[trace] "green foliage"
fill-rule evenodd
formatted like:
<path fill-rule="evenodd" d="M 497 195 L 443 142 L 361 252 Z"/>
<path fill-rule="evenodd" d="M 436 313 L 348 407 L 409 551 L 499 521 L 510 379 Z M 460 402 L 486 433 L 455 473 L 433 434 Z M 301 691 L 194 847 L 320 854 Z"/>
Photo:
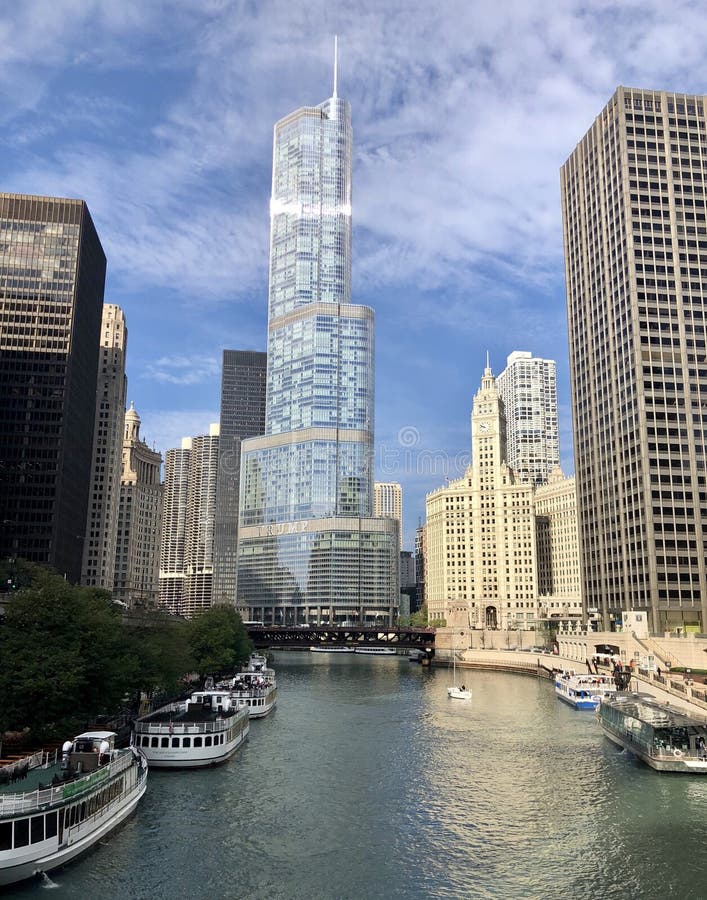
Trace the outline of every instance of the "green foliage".
<path fill-rule="evenodd" d="M 130 694 L 143 690 L 149 693 L 156 691 L 173 695 L 180 687 L 180 681 L 184 675 L 194 670 L 195 666 L 190 647 L 188 633 L 189 624 L 184 620 L 176 618 L 161 610 L 142 610 L 126 615 L 125 623 L 134 660 L 134 666 L 130 683 Z"/>
<path fill-rule="evenodd" d="M 209 675 L 217 676 L 230 674 L 247 661 L 254 648 L 240 617 L 232 607 L 224 605 L 215 605 L 190 621 L 188 627 L 188 639 L 196 670 L 203 676 Z"/>
<path fill-rule="evenodd" d="M 120 614 L 106 593 L 93 589 L 75 587 L 48 571 L 36 568 L 30 586 L 16 592 L 6 604 L 5 615 L 0 632 L 0 728 L 21 728 L 28 725 L 39 735 L 49 735 L 70 724 L 84 722 L 86 718 L 119 708 L 125 690 L 126 673 L 131 655 L 121 623 Z"/>

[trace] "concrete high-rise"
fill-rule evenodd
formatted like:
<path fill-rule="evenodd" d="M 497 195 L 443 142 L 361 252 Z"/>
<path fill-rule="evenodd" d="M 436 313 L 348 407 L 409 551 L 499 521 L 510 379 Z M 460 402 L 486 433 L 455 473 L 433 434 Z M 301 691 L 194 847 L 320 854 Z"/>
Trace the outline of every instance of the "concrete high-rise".
<path fill-rule="evenodd" d="M 0 556 L 16 556 L 52 566 L 74 583 L 80 581 L 90 491 L 100 335 L 106 265 L 105 255 L 84 201 L 14 194 L 0 194 L 0 471 Z"/>
<path fill-rule="evenodd" d="M 560 462 L 556 365 L 555 361 L 534 357 L 528 351 L 515 351 L 507 357 L 507 367 L 497 376 L 496 383 L 504 404 L 507 434 L 507 461 L 517 480 L 537 485 L 547 482 L 550 473 Z"/>
<path fill-rule="evenodd" d="M 162 533 L 160 557 L 159 588 L 160 603 L 173 613 L 190 618 L 209 608 L 213 603 L 214 539 L 217 479 L 219 460 L 219 424 L 211 424 L 208 434 L 182 440 L 181 449 L 168 450 L 166 456 Z"/>
<path fill-rule="evenodd" d="M 654 632 L 707 630 L 707 240 L 705 235 L 707 163 L 707 97 L 619 87 L 561 169 L 568 317 L 580 540 L 585 604 L 600 611 L 605 629 L 618 624 L 628 610 L 647 610 Z"/>
<path fill-rule="evenodd" d="M 398 523 L 400 532 L 400 548 L 402 552 L 402 540 L 403 536 L 402 531 L 403 526 L 402 515 L 402 488 L 399 483 L 391 482 L 374 482 L 374 516 L 379 517 L 387 517 L 395 519 Z"/>
<path fill-rule="evenodd" d="M 132 607 L 137 605 L 151 607 L 157 606 L 159 583 L 159 561 L 162 509 L 162 488 L 160 477 L 162 459 L 160 453 L 151 449 L 140 437 L 140 418 L 132 403 L 125 415 L 116 548 L 113 599 Z"/>
<path fill-rule="evenodd" d="M 299 108 L 275 125 L 272 181 L 266 418 L 265 435 L 243 441 L 238 560 L 238 608 L 250 618 L 271 622 L 394 620 L 399 598 L 399 536 L 395 521 L 373 517 L 374 315 L 369 307 L 351 304 L 351 193 L 352 137 L 349 103 L 337 96 L 336 83 L 333 96 L 318 106 Z"/>
<path fill-rule="evenodd" d="M 120 307 L 112 304 L 104 304 L 102 318 L 94 432 L 91 492 L 86 527 L 81 582 L 85 585 L 99 587 L 112 593 L 114 582 L 118 516 L 120 497 L 123 437 L 127 383 L 125 371 L 127 343 L 127 329 L 123 312 Z"/>
<path fill-rule="evenodd" d="M 237 545 L 241 456 L 241 441 L 246 438 L 261 435 L 265 429 L 265 395 L 267 364 L 266 352 L 223 350 L 220 419 L 219 458 L 216 496 L 214 545 L 213 603 L 236 603 Z"/>

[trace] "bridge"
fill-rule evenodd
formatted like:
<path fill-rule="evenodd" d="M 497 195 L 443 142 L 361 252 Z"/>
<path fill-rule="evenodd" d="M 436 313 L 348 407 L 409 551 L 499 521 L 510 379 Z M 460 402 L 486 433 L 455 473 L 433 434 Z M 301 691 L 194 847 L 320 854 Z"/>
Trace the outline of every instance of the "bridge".
<path fill-rule="evenodd" d="M 321 645 L 363 647 L 384 647 L 425 650 L 434 648 L 435 628 L 429 628 L 370 626 L 294 626 L 248 625 L 246 630 L 255 647 L 259 649 L 307 649 L 311 646 Z"/>

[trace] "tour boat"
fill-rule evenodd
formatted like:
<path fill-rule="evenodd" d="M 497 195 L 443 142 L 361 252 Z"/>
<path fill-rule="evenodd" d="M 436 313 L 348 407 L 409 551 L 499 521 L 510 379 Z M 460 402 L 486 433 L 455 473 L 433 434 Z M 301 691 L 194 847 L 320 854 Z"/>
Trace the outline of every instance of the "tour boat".
<path fill-rule="evenodd" d="M 603 696 L 615 693 L 617 689 L 613 678 L 607 675 L 585 674 L 577 674 L 563 671 L 555 674 L 555 690 L 557 697 L 574 708 L 581 710 L 596 710 Z"/>
<path fill-rule="evenodd" d="M 356 647 L 354 651 L 356 654 L 387 656 L 393 656 L 397 655 L 396 649 L 391 647 Z"/>
<path fill-rule="evenodd" d="M 52 765 L 42 752 L 0 770 L 0 886 L 9 885 L 48 872 L 69 862 L 106 836 L 132 813 L 145 792 L 148 768 L 144 755 L 134 748 L 115 750 L 115 732 L 87 731 L 66 744 L 60 761 L 56 752 Z"/>
<path fill-rule="evenodd" d="M 252 654 L 244 671 L 238 674 L 231 680 L 229 688 L 231 697 L 238 705 L 247 707 L 250 718 L 258 718 L 265 717 L 275 707 L 277 700 L 277 691 L 275 673 L 273 669 L 268 667 L 266 657 L 259 654 Z"/>
<path fill-rule="evenodd" d="M 356 649 L 352 646 L 332 645 L 321 644 L 323 645 L 314 645 L 309 648 L 311 652 L 324 653 L 354 653 Z"/>
<path fill-rule="evenodd" d="M 619 692 L 603 696 L 597 714 L 601 728 L 608 739 L 631 752 L 654 770 L 707 775 L 707 721 L 681 712 L 647 694 L 639 693 Z"/>
<path fill-rule="evenodd" d="M 249 716 L 248 709 L 239 705 L 232 697 L 229 690 L 207 690 L 193 693 L 188 700 L 166 705 L 136 721 L 134 743 L 143 752 L 151 766 L 162 768 L 192 768 L 216 765 L 229 759 L 246 739 L 249 729 Z"/>

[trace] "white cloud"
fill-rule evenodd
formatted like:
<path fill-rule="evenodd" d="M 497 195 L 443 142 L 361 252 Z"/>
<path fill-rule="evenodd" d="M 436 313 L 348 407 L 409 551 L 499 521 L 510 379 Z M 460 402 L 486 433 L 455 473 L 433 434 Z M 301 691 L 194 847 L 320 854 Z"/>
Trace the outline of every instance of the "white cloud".
<path fill-rule="evenodd" d="M 182 438 L 208 434 L 210 425 L 219 421 L 218 411 L 206 409 L 183 409 L 178 411 L 161 409 L 146 408 L 138 410 L 141 420 L 141 438 L 151 447 L 161 452 L 163 457 L 168 449 L 180 448 Z"/>

